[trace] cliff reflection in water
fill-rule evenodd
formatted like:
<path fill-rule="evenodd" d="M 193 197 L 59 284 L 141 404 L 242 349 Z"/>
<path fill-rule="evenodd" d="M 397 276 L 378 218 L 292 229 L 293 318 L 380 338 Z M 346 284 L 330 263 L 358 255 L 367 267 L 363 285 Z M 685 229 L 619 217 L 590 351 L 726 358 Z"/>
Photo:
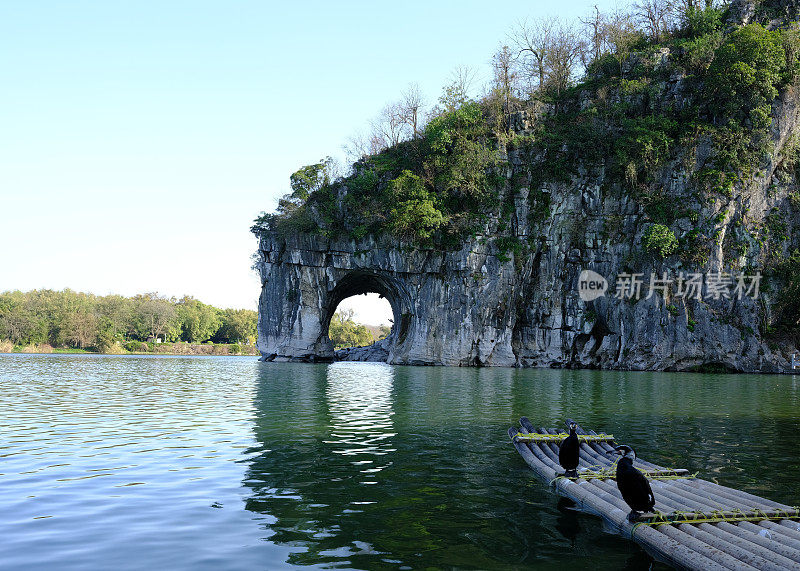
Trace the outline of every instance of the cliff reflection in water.
<path fill-rule="evenodd" d="M 255 436 L 260 446 L 249 451 L 245 485 L 249 492 L 246 507 L 262 520 L 265 540 L 289 548 L 288 564 L 342 565 L 356 568 L 395 567 L 401 563 L 415 568 L 441 564 L 491 567 L 511 544 L 517 558 L 527 549 L 508 530 L 508 523 L 542 517 L 534 512 L 519 517 L 519 502 L 512 496 L 503 497 L 501 487 L 511 484 L 506 477 L 497 482 L 497 474 L 509 474 L 507 464 L 524 471 L 513 456 L 487 453 L 487 443 L 507 447 L 496 439 L 511 412 L 513 369 L 458 370 L 397 367 L 373 363 L 336 363 L 329 365 L 266 363 L 261 371 L 255 398 Z"/>
<path fill-rule="evenodd" d="M 372 520 L 366 510 L 378 502 L 381 492 L 372 490 L 378 482 L 377 474 L 391 464 L 393 428 L 392 391 L 393 367 L 377 363 L 335 363 L 325 367 L 314 365 L 279 365 L 281 375 L 275 375 L 276 368 L 268 366 L 259 382 L 256 398 L 256 438 L 262 445 L 251 459 L 245 483 L 252 490 L 245 507 L 266 517 L 267 540 L 297 548 L 288 555 L 287 563 L 312 564 L 351 561 L 366 553 L 372 560 L 377 554 L 372 546 L 359 538 L 368 535 Z"/>

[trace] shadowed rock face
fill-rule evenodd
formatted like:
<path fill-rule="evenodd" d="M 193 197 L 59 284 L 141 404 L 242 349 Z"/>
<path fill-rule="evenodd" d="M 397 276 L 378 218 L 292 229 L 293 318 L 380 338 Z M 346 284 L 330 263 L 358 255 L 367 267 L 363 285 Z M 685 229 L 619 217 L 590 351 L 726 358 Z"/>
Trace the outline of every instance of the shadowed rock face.
<path fill-rule="evenodd" d="M 763 292 L 759 299 L 694 298 L 656 295 L 645 298 L 650 274 L 738 272 L 743 268 L 761 268 L 765 259 L 756 239 L 768 216 L 778 215 L 791 229 L 800 223 L 788 197 L 794 183 L 776 175 L 784 147 L 798 122 L 797 96 L 792 90 L 775 103 L 772 135 L 774 150 L 766 168 L 725 199 L 710 201 L 699 214 L 703 220 L 713 220 L 717 238 L 710 242 L 708 261 L 695 268 L 673 258 L 664 261 L 642 251 L 642 238 L 651 221 L 640 204 L 614 180 L 609 180 L 602 167 L 583 169 L 568 182 L 548 183 L 534 189 L 522 185 L 503 197 L 514 201 L 514 213 L 503 221 L 504 233 L 528 244 L 529 251 L 515 259 L 513 251 L 502 255 L 496 244 L 500 223 L 498 216 L 488 218 L 482 235 L 468 238 L 459 250 L 422 249 L 399 243 L 390 236 L 368 236 L 360 240 L 332 240 L 317 232 L 280 237 L 266 228 L 254 228 L 260 242 L 256 265 L 263 283 L 259 304 L 258 348 L 266 360 L 384 360 L 388 363 L 418 365 L 577 367 L 643 370 L 689 370 L 705 364 L 734 371 L 773 372 L 788 370 L 792 347 L 769 344 L 760 335 L 775 302 L 774 293 Z M 391 336 L 372 347 L 335 352 L 327 336 L 328 324 L 339 302 L 348 296 L 374 291 L 387 298 L 395 314 Z M 691 198 L 691 175 L 709 151 L 702 141 L 660 171 L 658 184 L 673 196 Z M 578 295 L 578 277 L 582 270 L 593 270 L 610 281 L 606 295 L 587 303 Z M 638 301 L 614 298 L 616 276 L 624 272 L 643 273 L 643 296 Z M 513 181 L 530 179 L 530 162 L 522 150 L 507 151 L 507 194 Z M 548 195 L 551 207 L 548 218 L 530 217 L 528 194 L 533 191 Z M 724 251 L 726 234 L 748 246 L 742 255 Z M 678 219 L 672 227 L 680 239 L 694 228 L 688 219 Z M 680 77 L 663 88 L 667 94 L 680 90 Z M 527 129 L 523 114 L 516 121 L 518 132 Z"/>

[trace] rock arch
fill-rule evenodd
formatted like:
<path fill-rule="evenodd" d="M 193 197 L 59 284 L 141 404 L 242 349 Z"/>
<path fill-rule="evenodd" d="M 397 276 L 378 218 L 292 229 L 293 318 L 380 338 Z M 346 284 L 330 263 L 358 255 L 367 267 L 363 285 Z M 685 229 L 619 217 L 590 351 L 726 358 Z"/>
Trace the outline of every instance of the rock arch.
<path fill-rule="evenodd" d="M 344 274 L 328 294 L 321 313 L 322 323 L 320 343 L 329 342 L 328 333 L 331 320 L 339 304 L 349 297 L 369 293 L 377 293 L 388 301 L 392 309 L 394 325 L 390 334 L 375 350 L 364 348 L 349 351 L 349 359 L 354 360 L 388 360 L 395 348 L 407 339 L 412 320 L 413 302 L 402 280 L 387 273 L 361 269 L 357 269 Z M 381 357 L 384 352 L 385 358 Z"/>
<path fill-rule="evenodd" d="M 512 347 L 512 337 L 518 313 L 516 309 L 524 284 L 515 279 L 514 264 L 501 261 L 488 247 L 444 251 L 433 249 L 402 249 L 393 241 L 368 236 L 359 241 L 332 240 L 316 234 L 300 234 L 285 238 L 265 231 L 261 236 L 256 266 L 263 280 L 259 303 L 258 348 L 264 360 L 330 361 L 338 358 L 327 335 L 331 317 L 341 300 L 356 294 L 374 292 L 384 296 L 392 306 L 395 327 L 384 345 L 385 353 L 381 359 L 394 364 L 454 365 L 516 365 L 516 359 Z M 373 360 L 376 355 L 363 353 L 354 360 Z"/>

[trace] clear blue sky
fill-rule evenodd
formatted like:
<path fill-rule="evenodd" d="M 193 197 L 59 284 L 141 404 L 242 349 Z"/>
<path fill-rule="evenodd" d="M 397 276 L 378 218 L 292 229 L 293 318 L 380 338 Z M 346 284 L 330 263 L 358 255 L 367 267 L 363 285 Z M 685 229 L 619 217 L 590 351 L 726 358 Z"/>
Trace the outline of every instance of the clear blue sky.
<path fill-rule="evenodd" d="M 130 295 L 151 290 L 175 297 L 187 294 L 217 306 L 255 308 L 260 285 L 250 266 L 256 243 L 248 228 L 261 210 L 273 210 L 278 197 L 288 191 L 288 176 L 298 167 L 341 152 L 341 145 L 411 82 L 417 82 L 429 101 L 434 101 L 455 66 L 470 65 L 488 77 L 488 60 L 517 21 L 552 13 L 553 3 L 506 1 L 499 6 L 484 2 L 301 2 L 169 0 L 22 1 L 0 0 L 0 227 L 0 290 L 50 288 Z M 568 0 L 558 4 L 559 15 L 569 18 L 588 13 L 596 2 Z M 612 3 L 597 2 L 602 11 Z"/>

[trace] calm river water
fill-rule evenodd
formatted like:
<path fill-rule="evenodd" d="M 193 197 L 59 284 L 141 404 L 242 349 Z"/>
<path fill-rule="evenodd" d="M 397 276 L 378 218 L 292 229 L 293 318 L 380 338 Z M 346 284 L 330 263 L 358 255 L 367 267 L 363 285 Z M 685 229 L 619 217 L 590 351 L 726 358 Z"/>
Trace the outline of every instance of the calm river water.
<path fill-rule="evenodd" d="M 589 427 L 613 433 L 647 460 L 700 472 L 704 477 L 792 505 L 800 503 L 800 376 L 701 375 L 548 370 L 418 368 L 361 363 L 322 365 L 261 363 L 249 358 L 0 355 L 0 566 L 4 569 L 277 569 L 300 566 L 370 569 L 466 568 L 499 569 L 648 568 L 652 561 L 633 543 L 602 531 L 597 519 L 562 509 L 508 443 L 506 430 L 525 414 L 537 425 L 559 426 L 570 415 Z"/>

